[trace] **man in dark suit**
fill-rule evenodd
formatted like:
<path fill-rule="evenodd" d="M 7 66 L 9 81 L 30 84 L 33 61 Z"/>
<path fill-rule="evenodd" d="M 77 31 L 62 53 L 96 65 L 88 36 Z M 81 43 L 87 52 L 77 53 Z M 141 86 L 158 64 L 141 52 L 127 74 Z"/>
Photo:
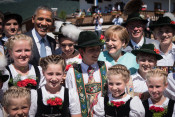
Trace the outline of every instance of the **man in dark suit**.
<path fill-rule="evenodd" d="M 34 23 L 34 28 L 30 31 L 26 33 L 28 35 L 32 37 L 33 41 L 33 57 L 31 59 L 30 63 L 34 65 L 38 65 L 39 63 L 39 59 L 46 56 L 51 55 L 54 53 L 56 45 L 56 41 L 52 38 L 47 35 L 47 32 L 52 28 L 53 20 L 53 12 L 49 7 L 43 6 L 39 6 L 36 10 L 34 15 L 32 17 L 32 23 Z"/>
<path fill-rule="evenodd" d="M 156 48 L 159 48 L 159 42 L 156 40 L 150 39 L 145 37 L 144 34 L 144 30 L 148 21 L 142 18 L 140 14 L 138 13 L 140 12 L 135 12 L 137 13 L 133 13 L 129 15 L 128 16 L 128 17 L 125 23 L 121 24 L 126 27 L 128 31 L 130 39 L 130 41 L 128 45 L 124 50 L 124 51 L 129 52 L 130 52 L 134 49 L 138 49 L 144 44 L 150 44 L 148 43 L 154 44 Z"/>

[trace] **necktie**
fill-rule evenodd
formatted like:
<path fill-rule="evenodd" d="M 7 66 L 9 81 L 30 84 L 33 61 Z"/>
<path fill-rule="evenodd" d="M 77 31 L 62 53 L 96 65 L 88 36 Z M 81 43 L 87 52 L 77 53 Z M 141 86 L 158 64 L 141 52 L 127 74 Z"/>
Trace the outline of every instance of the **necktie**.
<path fill-rule="evenodd" d="M 40 49 L 40 56 L 42 57 L 46 57 L 46 52 L 45 43 L 45 39 L 43 37 L 40 41 L 41 46 Z"/>
<path fill-rule="evenodd" d="M 136 44 L 135 49 L 135 50 L 139 49 L 139 48 Z"/>
<path fill-rule="evenodd" d="M 94 69 L 93 67 L 89 66 L 88 70 L 87 71 L 89 77 L 88 82 L 89 83 L 94 83 L 95 81 L 93 77 Z"/>

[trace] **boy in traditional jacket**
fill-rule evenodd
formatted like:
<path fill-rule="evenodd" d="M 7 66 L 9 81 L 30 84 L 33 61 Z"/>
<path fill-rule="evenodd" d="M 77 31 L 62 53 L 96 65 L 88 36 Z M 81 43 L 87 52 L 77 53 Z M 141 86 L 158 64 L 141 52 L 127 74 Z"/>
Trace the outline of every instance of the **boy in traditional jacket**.
<path fill-rule="evenodd" d="M 92 109 L 93 107 L 97 102 L 98 97 L 99 97 L 103 96 L 104 90 L 104 85 L 106 81 L 106 72 L 108 68 L 108 67 L 112 66 L 108 63 L 102 61 L 98 61 L 98 57 L 100 53 L 101 49 L 102 45 L 103 47 L 103 42 L 101 42 L 99 38 L 94 32 L 88 31 L 84 31 L 80 33 L 78 41 L 78 45 L 76 47 L 79 51 L 82 57 L 82 62 L 83 63 L 74 65 L 72 69 L 71 67 L 67 73 L 67 74 L 65 82 L 66 83 L 66 87 L 70 89 L 73 88 L 74 88 L 78 91 L 74 94 L 79 96 L 81 112 L 82 113 L 82 117 L 91 117 L 93 113 Z"/>

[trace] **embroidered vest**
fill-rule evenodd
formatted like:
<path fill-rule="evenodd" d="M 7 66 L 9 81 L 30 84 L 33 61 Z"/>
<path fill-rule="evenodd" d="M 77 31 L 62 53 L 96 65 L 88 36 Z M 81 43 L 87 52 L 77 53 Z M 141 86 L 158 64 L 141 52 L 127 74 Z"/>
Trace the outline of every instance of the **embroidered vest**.
<path fill-rule="evenodd" d="M 68 90 L 69 89 L 65 88 L 64 97 L 64 101 L 62 109 L 61 110 L 58 106 L 54 106 L 44 105 L 42 99 L 43 96 L 41 95 L 43 95 L 41 89 L 41 88 L 37 90 L 38 99 L 37 104 L 37 112 L 35 117 L 70 117 L 69 110 L 69 95 Z M 51 112 L 52 110 L 52 114 Z"/>
<path fill-rule="evenodd" d="M 84 84 L 84 80 L 82 74 L 81 66 L 82 65 L 78 64 L 75 66 L 74 67 L 75 79 L 76 81 L 77 91 L 79 95 L 80 104 L 81 108 L 82 117 L 86 117 L 90 116 L 88 114 L 88 110 L 89 106 L 90 106 L 88 102 L 89 102 L 88 99 L 88 95 L 93 94 L 91 95 L 101 92 L 101 93 L 103 97 L 104 91 L 104 85 L 106 82 L 106 71 L 107 71 L 105 63 L 103 61 L 99 61 L 97 62 L 100 70 L 101 81 L 100 83 Z M 94 100 L 97 100 L 97 97 L 94 97 Z"/>
<path fill-rule="evenodd" d="M 174 101 L 170 99 L 168 105 L 168 111 L 166 115 L 162 116 L 163 117 L 172 117 L 173 112 L 174 108 L 174 105 L 175 101 Z M 148 99 L 143 102 L 143 103 L 145 110 L 145 117 L 152 117 L 153 115 L 153 114 L 149 109 L 149 104 Z"/>
<path fill-rule="evenodd" d="M 129 117 L 130 107 L 130 102 L 132 98 L 131 98 L 123 105 L 119 107 L 115 107 L 108 105 L 109 97 L 106 95 L 104 99 L 104 103 L 105 113 L 105 117 Z"/>

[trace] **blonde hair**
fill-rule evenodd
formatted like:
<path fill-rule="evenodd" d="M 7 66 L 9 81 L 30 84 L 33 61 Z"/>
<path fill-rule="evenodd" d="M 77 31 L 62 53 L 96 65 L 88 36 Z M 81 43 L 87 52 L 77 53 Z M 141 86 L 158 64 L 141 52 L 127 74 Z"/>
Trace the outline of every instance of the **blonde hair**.
<path fill-rule="evenodd" d="M 45 70 L 47 70 L 49 64 L 60 64 L 62 67 L 63 72 L 65 69 L 66 64 L 64 58 L 59 55 L 51 55 L 43 58 L 40 58 L 39 64 L 45 72 Z"/>
<path fill-rule="evenodd" d="M 124 77 L 122 77 L 125 82 L 129 81 L 130 77 L 130 72 L 124 65 L 118 64 L 116 65 L 115 65 L 109 68 L 107 74 L 107 78 L 112 75 L 116 75 L 120 74 Z"/>
<path fill-rule="evenodd" d="M 24 40 L 29 41 L 30 46 L 31 44 L 31 50 L 33 47 L 33 42 L 31 37 L 24 34 L 16 34 L 18 35 L 11 36 L 6 43 L 7 44 L 5 44 L 8 50 L 12 50 L 15 42 L 19 41 L 20 40 Z"/>
<path fill-rule="evenodd" d="M 10 100 L 16 98 L 26 98 L 26 99 L 29 105 L 30 103 L 31 105 L 31 93 L 30 89 L 23 87 L 13 86 L 11 87 L 5 92 L 3 96 L 3 100 L 2 103 L 4 107 L 8 107 L 11 103 Z"/>
<path fill-rule="evenodd" d="M 105 38 L 110 38 L 117 35 L 118 37 L 121 41 L 121 42 L 125 43 L 125 47 L 128 45 L 129 41 L 129 35 L 126 28 L 122 26 L 118 25 L 112 25 L 114 26 L 110 26 L 105 32 Z"/>
<path fill-rule="evenodd" d="M 157 76 L 158 78 L 162 78 L 165 86 L 167 83 L 167 81 L 168 73 L 160 69 L 153 69 L 149 71 L 146 73 L 146 81 L 148 82 L 149 81 L 151 77 L 153 77 Z"/>

